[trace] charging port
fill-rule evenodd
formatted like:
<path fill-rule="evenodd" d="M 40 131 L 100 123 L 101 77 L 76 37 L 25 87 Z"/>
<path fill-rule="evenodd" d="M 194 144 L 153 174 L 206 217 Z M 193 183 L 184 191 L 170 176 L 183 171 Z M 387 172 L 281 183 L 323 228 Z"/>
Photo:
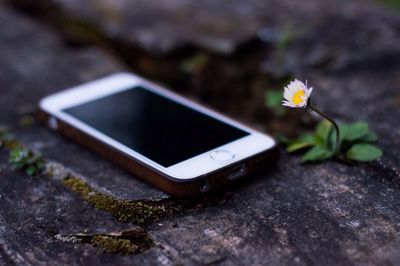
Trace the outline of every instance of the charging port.
<path fill-rule="evenodd" d="M 245 164 L 241 164 L 234 167 L 233 168 L 228 176 L 228 179 L 231 180 L 235 180 L 245 175 L 246 175 L 247 171 Z"/>

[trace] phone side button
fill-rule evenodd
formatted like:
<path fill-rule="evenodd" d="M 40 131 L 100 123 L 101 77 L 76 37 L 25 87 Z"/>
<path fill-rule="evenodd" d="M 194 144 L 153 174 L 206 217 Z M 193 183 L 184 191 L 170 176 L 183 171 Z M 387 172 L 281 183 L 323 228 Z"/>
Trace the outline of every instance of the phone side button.
<path fill-rule="evenodd" d="M 246 166 L 245 164 L 242 164 L 234 166 L 228 176 L 228 179 L 232 181 L 240 178 L 246 175 L 248 171 Z"/>
<path fill-rule="evenodd" d="M 212 159 L 216 161 L 222 162 L 226 162 L 232 160 L 235 156 L 235 155 L 228 151 L 224 150 L 219 150 L 212 152 L 210 155 L 211 159 Z"/>

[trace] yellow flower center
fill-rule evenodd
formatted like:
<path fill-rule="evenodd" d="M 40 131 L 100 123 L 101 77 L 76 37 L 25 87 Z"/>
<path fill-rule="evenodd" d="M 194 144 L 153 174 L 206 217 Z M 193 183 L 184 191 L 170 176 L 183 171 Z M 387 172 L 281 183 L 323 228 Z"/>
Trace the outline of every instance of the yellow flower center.
<path fill-rule="evenodd" d="M 293 96 L 292 99 L 292 103 L 296 105 L 298 105 L 302 103 L 303 101 L 304 95 L 305 97 L 305 92 L 302 90 L 297 91 Z"/>

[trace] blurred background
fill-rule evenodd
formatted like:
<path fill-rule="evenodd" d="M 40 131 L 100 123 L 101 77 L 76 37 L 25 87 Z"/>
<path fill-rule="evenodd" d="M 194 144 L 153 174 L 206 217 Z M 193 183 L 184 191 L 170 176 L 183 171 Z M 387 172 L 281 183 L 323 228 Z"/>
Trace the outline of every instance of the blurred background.
<path fill-rule="evenodd" d="M 155 1 L 141 0 L 4 0 L 4 4 L 30 16 L 56 32 L 65 44 L 77 50 L 87 47 L 100 47 L 128 69 L 219 110 L 264 129 L 289 135 L 295 135 L 297 130 L 309 127 L 313 122 L 307 114 L 288 111 L 280 107 L 283 86 L 294 77 L 310 80 L 311 85 L 321 85 L 313 83 L 312 77 L 324 75 L 340 75 L 354 68 L 369 66 L 375 67 L 399 62 L 400 44 L 399 24 L 400 0 L 333 0 L 329 1 L 313 0 L 218 0 L 195 1 L 191 0 L 159 0 Z"/>

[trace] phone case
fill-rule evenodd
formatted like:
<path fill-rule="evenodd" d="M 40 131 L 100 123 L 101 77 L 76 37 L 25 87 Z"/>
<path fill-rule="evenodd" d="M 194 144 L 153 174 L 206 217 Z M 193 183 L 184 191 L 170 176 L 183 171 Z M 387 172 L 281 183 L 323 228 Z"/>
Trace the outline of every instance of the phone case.
<path fill-rule="evenodd" d="M 194 196 L 200 193 L 205 193 L 215 189 L 225 184 L 235 181 L 234 170 L 240 169 L 245 169 L 245 176 L 272 165 L 277 161 L 279 153 L 276 145 L 270 149 L 258 154 L 254 155 L 243 160 L 227 166 L 218 170 L 192 179 L 182 180 L 169 176 L 136 159 L 129 156 L 109 145 L 74 127 L 63 121 L 52 116 L 43 110 L 39 110 L 37 116 L 39 121 L 54 130 L 59 132 L 65 136 L 76 141 L 78 143 L 89 148 L 135 175 L 145 180 L 171 195 L 181 197 L 187 197 Z"/>

